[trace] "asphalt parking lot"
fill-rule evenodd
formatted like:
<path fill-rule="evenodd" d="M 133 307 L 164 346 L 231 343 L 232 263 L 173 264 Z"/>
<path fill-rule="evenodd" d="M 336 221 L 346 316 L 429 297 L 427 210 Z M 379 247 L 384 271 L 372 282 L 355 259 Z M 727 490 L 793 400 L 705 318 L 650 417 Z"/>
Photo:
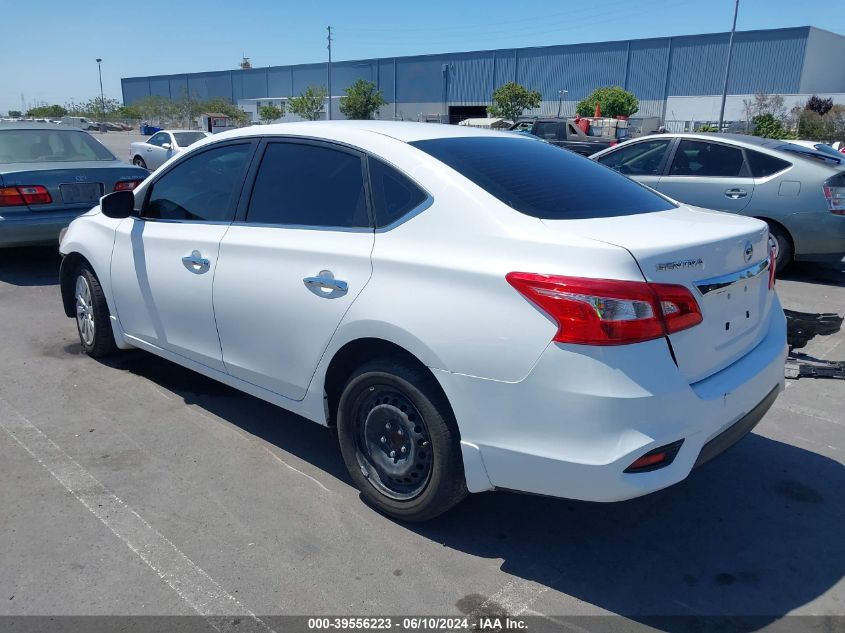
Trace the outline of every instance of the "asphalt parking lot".
<path fill-rule="evenodd" d="M 141 134 L 136 130 L 133 131 L 121 132 L 112 131 L 104 133 L 96 132 L 90 132 L 92 136 L 108 148 L 119 160 L 130 163 L 129 152 L 130 143 L 145 140 L 150 136 Z"/>
<path fill-rule="evenodd" d="M 471 496 L 455 510 L 425 525 L 404 525 L 385 518 L 363 504 L 345 472 L 333 432 L 143 352 L 133 350 L 102 363 L 81 355 L 74 322 L 64 316 L 60 305 L 55 248 L 0 250 L 0 601 L 0 615 L 187 615 L 200 611 L 246 615 L 446 615 L 486 611 L 544 615 L 555 621 L 571 616 L 617 614 L 645 624 L 655 615 L 759 616 L 750 628 L 758 628 L 790 614 L 845 615 L 845 380 L 793 380 L 755 431 L 725 455 L 701 468 L 680 485 L 644 498 L 608 506 L 498 492 Z M 835 266 L 801 266 L 778 282 L 778 291 L 787 309 L 845 314 L 845 262 Z M 815 358 L 845 360 L 845 331 L 813 338 L 803 352 Z"/>

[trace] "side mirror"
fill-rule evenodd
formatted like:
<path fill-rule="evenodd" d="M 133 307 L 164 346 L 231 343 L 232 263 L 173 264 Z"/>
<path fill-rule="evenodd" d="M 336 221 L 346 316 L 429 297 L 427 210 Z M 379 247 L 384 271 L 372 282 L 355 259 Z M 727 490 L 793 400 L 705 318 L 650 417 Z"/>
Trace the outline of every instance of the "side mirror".
<path fill-rule="evenodd" d="M 134 205 L 135 199 L 132 191 L 118 191 L 109 194 L 101 198 L 100 203 L 101 212 L 108 217 L 118 219 L 122 219 L 134 215 Z"/>
<path fill-rule="evenodd" d="M 166 150 L 168 150 L 172 149 L 172 147 L 171 143 L 163 143 L 161 147 Z"/>

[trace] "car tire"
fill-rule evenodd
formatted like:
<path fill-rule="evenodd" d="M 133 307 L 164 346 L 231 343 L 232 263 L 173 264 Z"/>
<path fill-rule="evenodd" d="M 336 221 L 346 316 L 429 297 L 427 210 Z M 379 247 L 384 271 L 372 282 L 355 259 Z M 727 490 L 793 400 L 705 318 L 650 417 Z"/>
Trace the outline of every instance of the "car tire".
<path fill-rule="evenodd" d="M 82 349 L 88 355 L 94 358 L 99 358 L 111 355 L 118 351 L 114 338 L 110 320 L 110 312 L 97 276 L 88 264 L 82 264 L 77 270 L 74 280 L 74 304 L 76 312 L 76 323 Z"/>
<path fill-rule="evenodd" d="M 348 380 L 339 400 L 337 422 L 340 449 L 349 474 L 367 502 L 381 512 L 396 519 L 413 522 L 425 521 L 446 512 L 462 500 L 467 494 L 458 430 L 448 403 L 433 377 L 423 368 L 416 367 L 399 359 L 385 358 L 371 361 L 358 368 Z"/>
<path fill-rule="evenodd" d="M 147 166 L 143 158 L 139 156 L 136 156 L 133 160 L 133 165 L 147 170 Z"/>
<path fill-rule="evenodd" d="M 785 230 L 780 226 L 775 224 L 769 223 L 769 232 L 776 244 L 777 253 L 776 260 L 776 273 L 781 273 L 793 262 L 794 250 L 791 238 Z"/>

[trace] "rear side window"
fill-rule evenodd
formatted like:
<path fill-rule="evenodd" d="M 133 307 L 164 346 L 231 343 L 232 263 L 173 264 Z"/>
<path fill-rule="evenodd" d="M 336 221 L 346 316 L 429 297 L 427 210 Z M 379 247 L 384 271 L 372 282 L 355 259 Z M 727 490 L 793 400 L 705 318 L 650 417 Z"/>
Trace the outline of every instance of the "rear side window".
<path fill-rule="evenodd" d="M 152 185 L 147 203 L 141 214 L 143 218 L 189 221 L 231 221 L 233 217 L 233 199 L 243 180 L 245 164 L 251 148 L 249 143 L 219 147 L 198 153 L 176 164 Z"/>
<path fill-rule="evenodd" d="M 371 157 L 368 160 L 375 212 L 376 226 L 383 227 L 392 224 L 417 207 L 427 198 L 427 194 L 401 173 L 381 161 Z"/>
<path fill-rule="evenodd" d="M 292 143 L 269 143 L 267 147 L 256 178 L 246 218 L 248 223 L 349 228 L 370 226 L 365 192 L 361 158 L 356 154 L 315 145 Z"/>
<path fill-rule="evenodd" d="M 746 149 L 746 153 L 752 177 L 759 178 L 766 177 L 784 170 L 791 166 L 790 162 L 759 152 Z"/>
<path fill-rule="evenodd" d="M 681 140 L 675 153 L 669 172 L 669 176 L 736 177 L 742 175 L 743 163 L 743 155 L 740 149 L 717 143 L 693 140 Z"/>
<path fill-rule="evenodd" d="M 578 219 L 621 216 L 667 210 L 676 206 L 646 187 L 571 151 L 549 144 L 526 139 L 490 136 L 486 137 L 463 137 L 418 141 L 411 144 L 447 165 L 517 211 L 542 219 Z"/>
<path fill-rule="evenodd" d="M 629 143 L 625 143 L 617 149 L 599 158 L 598 162 L 627 175 L 661 175 L 663 160 L 671 142 L 670 138 Z"/>

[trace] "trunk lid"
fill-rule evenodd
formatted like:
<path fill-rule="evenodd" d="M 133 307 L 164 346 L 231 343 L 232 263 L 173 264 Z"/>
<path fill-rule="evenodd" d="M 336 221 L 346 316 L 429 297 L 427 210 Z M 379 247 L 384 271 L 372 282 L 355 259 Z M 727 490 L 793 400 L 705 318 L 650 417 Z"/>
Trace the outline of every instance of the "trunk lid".
<path fill-rule="evenodd" d="M 97 205 L 101 196 L 112 192 L 118 181 L 135 180 L 144 180 L 148 175 L 145 170 L 116 161 L 44 163 L 17 163 L 1 165 L 3 186 L 30 185 L 40 185 L 46 187 L 52 199 L 52 203 L 17 207 L 9 207 L 4 210 L 5 215 L 11 215 L 13 211 L 20 213 L 46 215 L 83 211 Z"/>
<path fill-rule="evenodd" d="M 636 260 L 646 280 L 652 282 L 683 285 L 689 289 L 700 306 L 703 322 L 693 327 L 670 335 L 669 339 L 681 372 L 691 384 L 723 369 L 743 356 L 761 341 L 767 330 L 773 294 L 768 287 L 768 230 L 765 223 L 754 219 L 685 206 L 676 209 L 630 216 L 577 220 L 542 220 L 550 229 L 564 231 L 625 248 Z"/>

